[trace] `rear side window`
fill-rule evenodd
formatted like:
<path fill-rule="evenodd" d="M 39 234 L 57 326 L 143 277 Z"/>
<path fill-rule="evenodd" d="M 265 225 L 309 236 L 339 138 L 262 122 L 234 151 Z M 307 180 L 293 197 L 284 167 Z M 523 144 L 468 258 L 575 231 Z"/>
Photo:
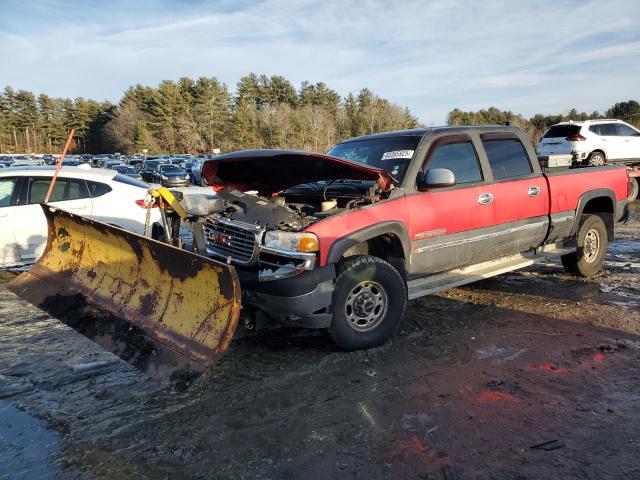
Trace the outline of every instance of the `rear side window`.
<path fill-rule="evenodd" d="M 84 180 L 72 179 L 58 178 L 55 184 L 49 199 L 50 202 L 55 202 L 82 199 L 89 196 Z M 51 181 L 51 177 L 35 177 L 30 179 L 28 198 L 27 204 L 43 203 Z"/>
<path fill-rule="evenodd" d="M 618 132 L 620 136 L 640 136 L 640 133 L 632 128 L 626 125 L 622 124 L 618 124 L 617 127 Z"/>
<path fill-rule="evenodd" d="M 28 198 L 27 204 L 32 204 L 44 202 L 49 186 L 51 179 L 30 179 Z M 59 179 L 54 186 L 49 201 L 54 202 L 59 201 L 64 199 L 65 182 Z"/>
<path fill-rule="evenodd" d="M 449 169 L 454 173 L 457 184 L 476 182 L 483 179 L 477 155 L 472 143 L 468 141 L 469 142 L 451 143 L 438 146 L 428 161 L 426 169 L 445 168 Z"/>
<path fill-rule="evenodd" d="M 551 127 L 545 134 L 543 138 L 565 138 L 579 133 L 581 128 L 580 126 L 576 125 L 557 125 Z"/>
<path fill-rule="evenodd" d="M 87 183 L 90 195 L 93 199 L 101 196 L 112 191 L 111 187 L 109 185 L 98 182 L 92 181 L 87 181 Z"/>
<path fill-rule="evenodd" d="M 601 135 L 600 125 L 592 125 L 589 127 L 589 131 L 598 135 Z"/>
<path fill-rule="evenodd" d="M 533 172 L 528 156 L 524 147 L 520 141 L 516 139 L 498 139 L 494 140 L 483 140 L 483 145 L 491 167 L 494 179 L 498 180 L 528 175 Z"/>
<path fill-rule="evenodd" d="M 69 179 L 69 189 L 68 200 L 72 200 L 88 198 L 89 194 L 87 186 L 85 181 L 81 179 Z"/>
<path fill-rule="evenodd" d="M 119 174 L 117 174 L 113 179 L 114 181 L 125 184 L 138 187 L 147 189 L 150 187 L 148 184 L 130 177 L 125 175 Z"/>
<path fill-rule="evenodd" d="M 607 124 L 601 124 L 599 125 L 600 131 L 599 135 L 604 136 L 618 136 L 618 132 L 616 126 L 616 124 L 609 123 Z"/>
<path fill-rule="evenodd" d="M 0 178 L 0 207 L 5 207 L 10 206 L 15 203 L 13 200 L 17 193 L 17 189 L 18 179 L 15 177 L 10 178 L 4 177 L 6 178 Z"/>

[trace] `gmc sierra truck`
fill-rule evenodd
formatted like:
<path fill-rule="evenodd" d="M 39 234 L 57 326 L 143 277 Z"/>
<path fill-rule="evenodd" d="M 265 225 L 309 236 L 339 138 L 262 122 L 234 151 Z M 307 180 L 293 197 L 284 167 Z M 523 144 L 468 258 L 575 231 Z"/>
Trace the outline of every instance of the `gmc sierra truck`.
<path fill-rule="evenodd" d="M 601 270 L 609 241 L 614 240 L 615 224 L 626 216 L 630 180 L 625 167 L 601 166 L 543 169 L 530 142 L 519 129 L 501 126 L 443 127 L 390 132 L 354 138 L 337 144 L 325 155 L 297 151 L 259 150 L 234 152 L 203 162 L 202 177 L 222 197 L 224 207 L 204 220 L 207 255 L 234 264 L 241 280 L 244 313 L 258 318 L 273 319 L 308 328 L 326 328 L 337 344 L 348 350 L 369 348 L 386 342 L 403 316 L 408 300 L 531 265 L 542 258 L 558 254 L 566 270 L 588 278 Z"/>

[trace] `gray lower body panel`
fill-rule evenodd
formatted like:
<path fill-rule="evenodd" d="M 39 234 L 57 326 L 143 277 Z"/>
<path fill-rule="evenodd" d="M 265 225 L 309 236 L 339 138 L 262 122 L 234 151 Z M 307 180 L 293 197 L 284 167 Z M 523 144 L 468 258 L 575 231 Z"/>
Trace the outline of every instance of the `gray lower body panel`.
<path fill-rule="evenodd" d="M 547 234 L 549 227 L 549 216 L 531 218 L 515 222 L 497 225 L 480 229 L 439 236 L 412 242 L 411 267 L 411 275 L 421 275 L 436 273 L 460 267 L 494 259 L 496 250 L 506 255 L 514 254 L 534 248 L 542 244 Z"/>

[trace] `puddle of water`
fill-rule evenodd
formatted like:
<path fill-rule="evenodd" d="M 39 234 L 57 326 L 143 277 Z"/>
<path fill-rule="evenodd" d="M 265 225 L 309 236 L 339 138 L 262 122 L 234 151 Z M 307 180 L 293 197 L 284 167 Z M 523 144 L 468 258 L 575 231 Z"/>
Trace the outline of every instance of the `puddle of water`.
<path fill-rule="evenodd" d="M 617 240 L 609 244 L 608 249 L 608 253 L 621 254 L 635 254 L 640 255 L 640 240 Z"/>
<path fill-rule="evenodd" d="M 611 300 L 606 302 L 607 303 L 617 307 L 626 309 L 627 308 L 635 308 L 640 307 L 640 302 L 631 300 L 625 301 L 617 301 Z"/>
<path fill-rule="evenodd" d="M 60 439 L 57 433 L 47 429 L 44 422 L 35 418 L 7 403 L 0 401 L 0 479 L 43 480 L 54 479 L 58 477 L 59 473 L 58 469 L 52 465 L 53 456 L 60 451 Z"/>
<path fill-rule="evenodd" d="M 617 299 L 610 298 L 605 302 L 623 308 L 640 307 L 640 302 L 637 290 L 627 289 L 623 287 L 601 284 L 600 287 L 600 291 L 605 294 L 614 295 L 619 298 Z"/>

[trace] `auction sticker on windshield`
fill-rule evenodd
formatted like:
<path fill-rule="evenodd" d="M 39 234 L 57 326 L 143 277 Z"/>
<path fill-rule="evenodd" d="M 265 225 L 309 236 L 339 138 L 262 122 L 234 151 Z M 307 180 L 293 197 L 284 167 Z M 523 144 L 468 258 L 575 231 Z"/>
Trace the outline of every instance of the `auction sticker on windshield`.
<path fill-rule="evenodd" d="M 415 150 L 395 150 L 397 151 L 393 151 L 385 152 L 382 157 L 381 160 L 388 160 L 402 158 L 412 158 L 414 151 Z"/>

